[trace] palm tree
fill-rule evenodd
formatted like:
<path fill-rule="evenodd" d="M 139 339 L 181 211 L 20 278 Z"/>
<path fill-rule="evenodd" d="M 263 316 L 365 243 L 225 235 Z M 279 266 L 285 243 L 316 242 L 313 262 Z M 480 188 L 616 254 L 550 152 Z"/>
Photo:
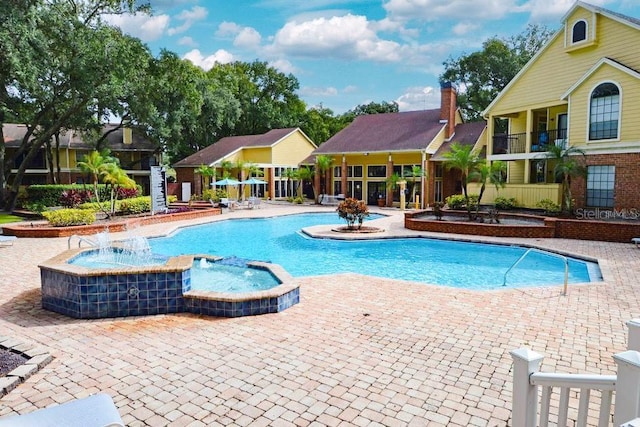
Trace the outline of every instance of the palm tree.
<path fill-rule="evenodd" d="M 385 180 L 386 186 L 393 191 L 395 191 L 397 187 L 398 189 L 399 183 L 403 178 L 401 175 L 396 172 L 395 171 L 392 175 Z"/>
<path fill-rule="evenodd" d="M 331 169 L 333 162 L 333 158 L 329 156 L 325 155 L 318 155 L 316 158 L 316 166 L 318 169 L 320 176 L 320 194 L 323 195 L 327 194 L 326 187 L 326 173 Z M 321 203 L 321 200 L 316 200 L 317 203 Z"/>
<path fill-rule="evenodd" d="M 477 182 L 481 183 L 480 189 L 476 206 L 476 219 L 479 215 L 479 210 L 482 197 L 486 188 L 487 181 L 496 187 L 496 191 L 499 187 L 503 188 L 505 187 L 504 174 L 507 168 L 505 163 L 499 161 L 495 161 L 491 163 L 486 162 L 479 164 L 476 170 L 471 173 L 471 178 Z"/>
<path fill-rule="evenodd" d="M 412 185 L 412 191 L 411 202 L 415 202 L 417 190 L 417 183 L 418 179 L 421 179 L 424 175 L 425 177 L 425 172 L 420 166 L 414 165 L 413 165 L 409 175 L 408 178 L 410 178 Z"/>
<path fill-rule="evenodd" d="M 298 197 L 302 197 L 301 188 L 305 181 L 313 182 L 314 175 L 314 171 L 310 168 L 306 166 L 301 166 L 296 172 L 296 178 L 299 180 L 297 189 Z M 314 194 L 314 199 L 317 199 L 316 190 L 315 186 L 312 186 Z"/>
<path fill-rule="evenodd" d="M 220 167 L 222 170 L 222 178 L 224 179 L 229 178 L 231 174 L 230 173 L 234 166 L 233 162 L 232 162 L 228 160 L 224 160 L 220 163 Z"/>
<path fill-rule="evenodd" d="M 450 151 L 444 153 L 445 160 L 444 165 L 447 170 L 453 169 L 457 169 L 461 171 L 461 181 L 465 202 L 470 220 L 473 220 L 469 199 L 469 195 L 467 189 L 467 185 L 470 180 L 470 175 L 477 170 L 481 160 L 477 151 L 474 151 L 472 145 L 462 145 L 457 142 L 451 144 Z"/>
<path fill-rule="evenodd" d="M 293 189 L 292 189 L 290 188 L 290 184 L 298 178 L 297 171 L 293 169 L 287 168 L 283 173 L 282 177 L 286 178 L 287 182 L 286 188 L 286 192 L 285 196 L 288 197 L 289 195 L 289 190 L 291 189 L 291 196 L 293 196 Z"/>
<path fill-rule="evenodd" d="M 583 163 L 585 155 L 585 153 L 582 149 L 572 146 L 565 149 L 561 146 L 553 144 L 549 144 L 546 148 L 545 158 L 555 161 L 554 172 L 556 178 L 561 180 L 562 184 L 562 190 L 561 211 L 565 213 L 571 213 L 573 209 L 573 203 L 571 189 L 571 181 L 572 177 L 584 176 L 586 173 L 586 169 Z"/>
<path fill-rule="evenodd" d="M 120 168 L 118 161 L 109 163 L 102 177 L 103 183 L 110 185 L 110 214 L 114 215 L 116 211 L 116 203 L 118 191 L 118 188 L 136 188 L 136 182 L 126 174 L 124 170 Z"/>
<path fill-rule="evenodd" d="M 90 175 L 93 185 L 95 198 L 98 206 L 101 206 L 99 193 L 98 189 L 98 185 L 102 177 L 105 173 L 111 158 L 107 157 L 109 153 L 105 153 L 106 156 L 97 151 L 92 151 L 83 157 L 83 160 L 77 163 L 77 165 L 81 171 Z"/>
<path fill-rule="evenodd" d="M 210 183 L 210 179 L 216 175 L 215 169 L 207 165 L 202 164 L 194 170 L 194 173 L 201 176 L 201 183 L 203 192 L 208 187 Z"/>

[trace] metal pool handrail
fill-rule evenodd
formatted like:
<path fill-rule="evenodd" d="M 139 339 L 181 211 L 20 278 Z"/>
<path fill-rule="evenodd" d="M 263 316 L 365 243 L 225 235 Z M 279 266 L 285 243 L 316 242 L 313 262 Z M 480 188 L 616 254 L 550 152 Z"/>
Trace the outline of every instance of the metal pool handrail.
<path fill-rule="evenodd" d="M 79 239 L 78 240 L 78 248 L 80 248 L 82 243 L 83 242 L 87 243 L 89 246 L 96 247 L 98 246 L 96 242 L 90 239 L 74 234 L 75 235 L 71 235 L 68 239 L 68 249 L 71 249 L 71 241 L 74 237 Z"/>
<path fill-rule="evenodd" d="M 535 251 L 539 252 L 546 255 L 554 256 L 563 260 L 565 268 L 564 281 L 563 291 L 563 295 L 567 295 L 568 279 L 568 260 L 566 256 L 552 252 L 545 251 L 535 248 L 530 248 L 525 251 L 525 253 L 521 256 L 508 268 L 503 277 L 503 286 L 506 286 L 506 281 L 508 273 L 520 263 L 530 252 Z"/>

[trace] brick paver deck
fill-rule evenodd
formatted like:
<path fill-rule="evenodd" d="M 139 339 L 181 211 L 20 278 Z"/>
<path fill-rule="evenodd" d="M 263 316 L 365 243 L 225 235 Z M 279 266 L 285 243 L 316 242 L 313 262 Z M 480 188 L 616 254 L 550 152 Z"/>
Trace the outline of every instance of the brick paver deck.
<path fill-rule="evenodd" d="M 41 309 L 38 264 L 67 248 L 67 239 L 22 239 L 9 248 L 0 248 L 0 335 L 19 338 L 48 348 L 55 359 L 0 400 L 0 416 L 26 412 L 100 392 L 111 394 L 127 426 L 205 426 L 209 425 L 276 426 L 394 426 L 409 425 L 510 426 L 511 376 L 510 350 L 524 346 L 546 355 L 542 370 L 614 374 L 613 354 L 626 349 L 625 321 L 638 316 L 640 289 L 635 282 L 640 275 L 639 250 L 632 244 L 547 239 L 529 240 L 534 244 L 600 259 L 606 283 L 570 287 L 569 296 L 561 296 L 561 287 L 478 292 L 349 274 L 301 278 L 301 303 L 279 314 L 227 319 L 182 314 L 100 320 L 75 320 Z M 242 216 L 266 215 L 311 209 L 291 206 L 227 213 L 213 220 Z M 389 234 L 415 234 L 404 230 L 399 212 L 382 221 Z M 154 236 L 174 226 L 164 224 L 142 228 L 141 233 Z"/>

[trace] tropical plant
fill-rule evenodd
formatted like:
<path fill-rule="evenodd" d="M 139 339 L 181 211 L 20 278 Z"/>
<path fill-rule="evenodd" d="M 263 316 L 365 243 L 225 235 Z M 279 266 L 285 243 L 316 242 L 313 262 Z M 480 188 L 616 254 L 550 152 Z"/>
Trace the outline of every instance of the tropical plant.
<path fill-rule="evenodd" d="M 216 173 L 215 169 L 202 163 L 199 167 L 194 170 L 194 173 L 200 175 L 201 179 L 201 187 L 203 191 L 209 187 L 212 178 L 215 177 Z"/>
<path fill-rule="evenodd" d="M 345 200 L 340 202 L 337 209 L 338 215 L 347 222 L 347 228 L 351 230 L 355 229 L 360 229 L 365 218 L 369 216 L 369 211 L 365 202 L 354 198 L 346 198 Z M 358 224 L 356 228 L 354 224 Z"/>
<path fill-rule="evenodd" d="M 460 170 L 461 174 L 461 181 L 465 203 L 470 221 L 473 220 L 471 205 L 469 202 L 468 185 L 471 179 L 471 175 L 476 172 L 481 162 L 478 152 L 473 150 L 472 145 L 462 145 L 457 142 L 451 144 L 450 151 L 444 153 L 445 160 L 444 165 L 447 170 L 454 169 Z"/>
<path fill-rule="evenodd" d="M 574 146 L 566 148 L 553 144 L 547 145 L 545 154 L 546 158 L 555 161 L 554 172 L 556 178 L 561 180 L 562 188 L 562 197 L 560 207 L 561 212 L 569 214 L 573 211 L 573 202 L 571 190 L 571 178 L 586 175 L 586 168 L 584 164 L 585 151 Z"/>
<path fill-rule="evenodd" d="M 494 199 L 494 205 L 497 209 L 502 210 L 510 210 L 516 208 L 518 205 L 517 199 L 512 197 L 510 198 L 499 196 Z"/>
<path fill-rule="evenodd" d="M 298 178 L 297 173 L 297 171 L 293 169 L 288 168 L 286 169 L 285 169 L 282 176 L 287 179 L 286 180 L 287 184 L 286 185 L 286 192 L 285 196 L 289 197 L 290 196 L 292 197 L 294 192 L 292 188 L 291 189 L 291 184 Z"/>
<path fill-rule="evenodd" d="M 310 168 L 306 166 L 301 166 L 296 172 L 296 177 L 298 181 L 297 192 L 297 198 L 303 198 L 302 191 L 302 187 L 306 181 L 313 182 L 314 176 L 314 171 Z M 317 200 L 316 188 L 312 185 L 314 194 L 314 200 Z"/>
<path fill-rule="evenodd" d="M 550 214 L 553 215 L 557 214 L 562 211 L 560 205 L 549 199 L 542 199 L 536 203 L 536 207 L 542 208 L 546 214 Z"/>
<path fill-rule="evenodd" d="M 417 184 L 420 179 L 425 175 L 425 171 L 419 166 L 413 165 L 409 174 L 409 175 L 406 177 L 410 179 L 412 189 L 411 202 L 415 202 L 416 198 L 417 188 Z"/>
<path fill-rule="evenodd" d="M 317 155 L 316 158 L 316 167 L 320 175 L 320 193 L 323 197 L 327 193 L 326 188 L 326 175 L 329 170 L 330 172 L 333 162 L 333 158 L 329 156 L 325 155 Z M 316 203 L 320 203 L 323 201 L 316 199 Z"/>
<path fill-rule="evenodd" d="M 496 187 L 496 190 L 505 187 L 504 177 L 506 172 L 507 167 L 505 163 L 500 161 L 495 161 L 491 163 L 486 162 L 478 164 L 477 168 L 470 173 L 470 178 L 481 184 L 480 191 L 478 195 L 478 200 L 476 204 L 476 218 L 478 218 L 481 201 L 488 182 Z"/>

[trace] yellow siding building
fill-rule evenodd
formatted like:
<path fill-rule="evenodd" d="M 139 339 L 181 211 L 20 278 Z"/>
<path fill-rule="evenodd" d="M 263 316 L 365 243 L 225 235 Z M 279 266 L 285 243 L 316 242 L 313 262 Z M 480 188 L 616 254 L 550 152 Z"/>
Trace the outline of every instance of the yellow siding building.
<path fill-rule="evenodd" d="M 561 203 L 561 186 L 554 170 L 556 164 L 548 156 L 549 144 L 563 148 L 576 147 L 585 152 L 573 159 L 584 164 L 587 175 L 574 178 L 571 185 L 575 208 L 638 209 L 640 191 L 636 181 L 640 174 L 640 54 L 640 20 L 582 2 L 578 0 L 563 18 L 563 26 L 504 89 L 485 111 L 489 134 L 487 156 L 489 160 L 502 160 L 508 162 L 508 185 L 499 191 L 501 196 L 516 197 L 521 205 L 533 208 L 541 199 L 550 199 L 557 203 Z M 506 123 L 506 131 L 497 129 L 496 120 Z M 496 195 L 493 188 L 486 200 Z"/>

